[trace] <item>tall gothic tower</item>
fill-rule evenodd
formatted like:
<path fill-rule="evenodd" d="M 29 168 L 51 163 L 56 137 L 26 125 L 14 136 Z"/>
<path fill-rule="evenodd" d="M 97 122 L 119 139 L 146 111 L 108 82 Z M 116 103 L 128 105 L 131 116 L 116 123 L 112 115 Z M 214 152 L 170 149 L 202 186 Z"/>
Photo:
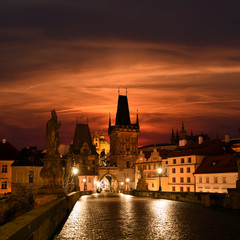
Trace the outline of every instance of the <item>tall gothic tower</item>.
<path fill-rule="evenodd" d="M 137 116 L 135 124 L 131 124 L 127 96 L 119 95 L 118 100 L 118 104 L 115 125 L 111 127 L 111 119 L 109 116 L 109 126 L 108 133 L 110 140 L 110 162 L 111 166 L 115 166 L 122 169 L 129 168 L 134 168 L 133 163 L 134 164 L 138 154 L 138 141 L 139 129 L 138 114 Z"/>

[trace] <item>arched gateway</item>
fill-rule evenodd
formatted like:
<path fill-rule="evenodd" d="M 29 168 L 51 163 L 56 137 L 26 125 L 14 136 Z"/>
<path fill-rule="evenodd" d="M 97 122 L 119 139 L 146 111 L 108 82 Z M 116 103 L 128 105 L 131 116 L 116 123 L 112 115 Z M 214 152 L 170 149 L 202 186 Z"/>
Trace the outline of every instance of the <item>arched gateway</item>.
<path fill-rule="evenodd" d="M 116 192 L 120 190 L 119 182 L 117 178 L 113 175 L 109 173 L 104 174 L 102 177 L 101 176 L 99 180 L 100 184 L 100 188 L 101 188 L 106 191 Z"/>

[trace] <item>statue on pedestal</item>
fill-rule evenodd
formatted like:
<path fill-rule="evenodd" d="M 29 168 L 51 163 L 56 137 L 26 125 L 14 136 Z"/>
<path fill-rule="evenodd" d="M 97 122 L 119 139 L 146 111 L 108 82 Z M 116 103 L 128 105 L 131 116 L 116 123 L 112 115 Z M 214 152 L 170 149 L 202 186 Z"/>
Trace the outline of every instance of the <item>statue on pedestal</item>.
<path fill-rule="evenodd" d="M 63 192 L 62 177 L 63 179 L 63 171 L 61 165 L 61 159 L 58 150 L 60 144 L 59 137 L 58 129 L 60 128 L 61 122 L 57 122 L 57 115 L 54 109 L 51 112 L 52 118 L 47 122 L 46 133 L 46 155 L 44 159 L 43 160 L 44 165 L 40 173 L 40 175 L 43 179 L 43 185 L 41 189 L 40 188 L 40 192 L 49 193 L 59 193 Z"/>
<path fill-rule="evenodd" d="M 138 181 L 137 185 L 136 190 L 139 190 L 148 191 L 148 188 L 145 177 L 143 173 L 144 171 L 142 167 L 140 169 L 140 173 L 141 177 Z"/>

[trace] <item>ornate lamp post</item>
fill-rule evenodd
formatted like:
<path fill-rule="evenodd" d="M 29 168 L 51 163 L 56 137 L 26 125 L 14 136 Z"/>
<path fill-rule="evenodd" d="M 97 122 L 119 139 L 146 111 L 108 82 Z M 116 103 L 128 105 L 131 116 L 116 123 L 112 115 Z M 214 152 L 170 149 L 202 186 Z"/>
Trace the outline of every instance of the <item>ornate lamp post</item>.
<path fill-rule="evenodd" d="M 84 191 L 88 190 L 87 189 L 86 182 L 86 178 L 83 179 L 84 187 Z"/>
<path fill-rule="evenodd" d="M 128 192 L 128 188 L 129 178 L 126 179 L 127 185 L 127 190 Z"/>
<path fill-rule="evenodd" d="M 76 179 L 78 171 L 78 170 L 75 166 L 74 168 L 73 166 L 72 171 L 74 178 L 74 190 L 75 192 L 77 190 L 76 181 L 77 183 Z"/>
<path fill-rule="evenodd" d="M 160 178 L 162 170 L 162 168 L 158 168 L 159 178 L 159 191 L 161 191 L 161 182 Z"/>

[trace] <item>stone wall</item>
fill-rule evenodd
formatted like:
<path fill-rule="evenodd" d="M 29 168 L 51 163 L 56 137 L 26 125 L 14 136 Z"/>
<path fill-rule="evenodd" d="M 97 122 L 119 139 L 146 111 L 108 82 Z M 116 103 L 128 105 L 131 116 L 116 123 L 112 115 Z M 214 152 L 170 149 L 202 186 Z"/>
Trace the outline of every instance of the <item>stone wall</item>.
<path fill-rule="evenodd" d="M 13 221 L 6 224 L 0 227 L 0 240 L 14 239 L 23 240 L 27 239 L 28 240 L 45 240 L 52 239 L 56 232 L 64 223 L 76 202 L 82 195 L 91 194 L 91 192 L 73 192 L 65 197 L 55 200 L 29 212 Z"/>
<path fill-rule="evenodd" d="M 191 192 L 168 192 L 148 191 L 139 191 L 135 190 L 130 192 L 125 192 L 127 193 L 135 196 L 148 197 L 166 199 L 178 201 L 188 202 L 191 203 L 200 204 L 205 207 L 218 207 L 227 208 L 240 209 L 234 205 L 233 204 L 231 199 L 232 199 L 230 194 L 216 193 L 211 193 Z"/>

